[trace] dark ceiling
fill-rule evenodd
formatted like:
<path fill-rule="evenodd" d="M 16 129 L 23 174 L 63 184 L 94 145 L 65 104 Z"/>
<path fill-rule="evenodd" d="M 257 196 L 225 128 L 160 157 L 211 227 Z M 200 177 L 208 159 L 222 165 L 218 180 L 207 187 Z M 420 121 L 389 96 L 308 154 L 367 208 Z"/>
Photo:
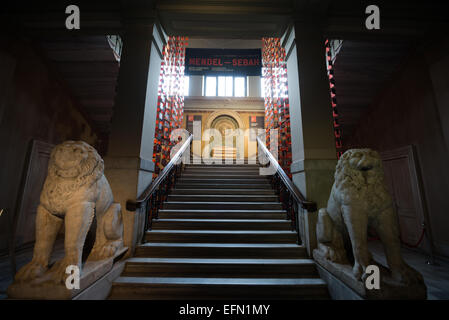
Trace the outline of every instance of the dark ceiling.
<path fill-rule="evenodd" d="M 374 42 L 348 40 L 343 42 L 342 46 L 336 58 L 334 65 L 335 88 L 339 115 L 339 122 L 342 128 L 342 139 L 344 144 L 346 137 L 351 136 L 361 117 L 373 103 L 378 95 L 389 85 L 395 72 L 400 68 L 401 64 L 407 57 L 411 48 L 413 48 L 413 43 L 407 42 L 382 42 L 378 41 Z"/>
<path fill-rule="evenodd" d="M 74 36 L 69 38 L 65 37 L 57 36 L 55 37 L 47 37 L 38 39 L 42 48 L 51 64 L 65 81 L 73 97 L 98 134 L 99 133 L 108 133 L 114 106 L 115 90 L 119 67 L 112 50 L 105 36 L 84 36 L 80 37 Z"/>
<path fill-rule="evenodd" d="M 267 36 L 274 37 L 281 37 L 290 22 L 286 17 L 293 13 L 293 1 L 289 0 L 265 1 L 250 1 L 246 0 L 238 1 L 185 1 L 168 0 L 164 1 L 158 1 L 156 8 L 162 25 L 169 35 L 181 35 L 199 38 L 223 38 L 246 39 L 260 39 Z"/>
<path fill-rule="evenodd" d="M 230 0 L 162 0 L 158 1 L 144 0 L 76 1 L 81 11 L 82 22 L 80 31 L 68 32 L 65 28 L 65 7 L 72 2 L 62 0 L 56 1 L 9 2 L 0 13 L 1 32 L 24 35 L 38 39 L 49 61 L 65 80 L 74 97 L 78 101 L 80 110 L 87 115 L 97 132 L 104 135 L 109 132 L 119 65 L 107 43 L 106 35 L 123 34 L 126 21 L 140 21 L 159 20 L 168 35 L 183 35 L 195 38 L 211 38 L 256 39 L 281 36 L 294 17 L 319 23 L 328 39 L 343 39 L 344 43 L 335 63 L 335 73 L 337 96 L 344 135 L 350 134 L 361 115 L 386 85 L 408 53 L 409 48 L 429 34 L 449 30 L 447 7 L 448 1 L 431 1 L 379 0 L 375 2 L 381 9 L 381 30 L 367 32 L 364 23 L 365 16 L 364 9 L 372 2 L 361 0 L 348 1 L 342 0 L 244 0 L 240 1 Z"/>

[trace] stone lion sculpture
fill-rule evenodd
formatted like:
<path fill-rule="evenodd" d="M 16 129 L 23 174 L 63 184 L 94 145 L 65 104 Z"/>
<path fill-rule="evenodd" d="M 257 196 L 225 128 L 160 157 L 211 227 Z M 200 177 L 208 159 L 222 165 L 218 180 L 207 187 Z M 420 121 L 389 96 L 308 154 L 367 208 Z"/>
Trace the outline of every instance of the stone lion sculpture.
<path fill-rule="evenodd" d="M 384 247 L 387 261 L 391 272 L 391 277 L 400 284 L 423 283 L 422 276 L 403 261 L 400 250 L 400 239 L 397 219 L 392 200 L 385 184 L 381 158 L 377 152 L 369 149 L 352 149 L 345 152 L 338 161 L 335 174 L 335 179 L 328 202 L 327 207 L 319 210 L 317 229 L 318 249 L 326 259 L 336 263 L 349 264 L 347 251 L 351 246 L 354 262 L 352 270 L 357 281 L 364 278 L 366 267 L 372 263 L 372 258 L 367 246 L 367 230 L 370 226 L 377 232 Z"/>
<path fill-rule="evenodd" d="M 40 203 L 37 210 L 36 223 L 36 239 L 32 261 L 19 270 L 15 277 L 16 282 L 29 281 L 40 277 L 47 272 L 49 261 L 55 240 L 64 220 L 65 223 L 65 255 L 63 259 L 55 263 L 49 271 L 52 281 L 56 283 L 64 283 L 67 276 L 66 267 L 70 265 L 77 266 L 81 269 L 83 247 L 88 232 L 95 215 L 97 222 L 95 242 L 88 259 L 89 261 L 101 260 L 113 256 L 117 250 L 123 247 L 123 228 L 120 204 L 114 203 L 111 189 L 104 175 L 104 162 L 94 148 L 82 141 L 66 141 L 53 149 L 50 157 L 47 176 L 40 197 Z"/>

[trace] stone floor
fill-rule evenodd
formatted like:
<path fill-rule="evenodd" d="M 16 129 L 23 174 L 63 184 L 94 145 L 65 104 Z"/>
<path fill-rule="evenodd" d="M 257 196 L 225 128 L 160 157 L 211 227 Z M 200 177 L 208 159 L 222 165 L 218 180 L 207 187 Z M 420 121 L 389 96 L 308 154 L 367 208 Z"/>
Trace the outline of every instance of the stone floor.
<path fill-rule="evenodd" d="M 434 265 L 430 265 L 425 262 L 430 259 L 426 256 L 403 247 L 402 253 L 406 262 L 423 274 L 428 291 L 428 300 L 449 300 L 449 261 L 438 259 L 437 258 Z M 6 289 L 12 282 L 12 276 L 9 257 L 0 257 L 0 299 L 6 299 Z M 374 258 L 383 264 L 386 264 L 382 246 L 380 242 L 375 241 L 368 243 Z M 17 264 L 18 269 L 31 260 L 32 254 L 31 249 L 18 253 L 16 258 Z M 64 253 L 63 242 L 57 242 L 52 257 L 52 261 L 62 258 Z"/>
<path fill-rule="evenodd" d="M 10 258 L 7 256 L 5 257 L 0 257 L 0 299 L 4 299 L 7 297 L 6 292 L 8 286 L 12 283 L 13 279 L 11 268 Z M 32 256 L 32 248 L 24 250 L 16 255 L 16 260 L 17 270 L 19 269 L 31 260 Z M 51 262 L 61 259 L 64 255 L 64 250 L 63 241 L 61 238 L 61 241 L 57 241 L 55 244 L 54 250 L 52 255 Z"/>
<path fill-rule="evenodd" d="M 432 265 L 425 263 L 431 259 L 425 255 L 403 247 L 402 254 L 406 262 L 422 274 L 427 288 L 427 298 L 430 300 L 449 300 L 449 261 L 435 258 L 435 264 Z M 382 244 L 378 241 L 369 242 L 369 247 L 373 255 L 374 259 L 383 264 L 386 265 L 386 260 L 383 251 Z"/>

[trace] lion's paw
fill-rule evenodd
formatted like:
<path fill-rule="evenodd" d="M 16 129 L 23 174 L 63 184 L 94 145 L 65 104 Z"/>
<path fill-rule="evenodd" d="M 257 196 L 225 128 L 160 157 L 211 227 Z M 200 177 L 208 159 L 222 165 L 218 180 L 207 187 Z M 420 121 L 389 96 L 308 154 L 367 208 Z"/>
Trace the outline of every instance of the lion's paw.
<path fill-rule="evenodd" d="M 67 272 L 69 266 L 77 266 L 79 265 L 75 262 L 65 258 L 61 260 L 55 263 L 55 264 L 50 270 L 50 281 L 56 284 L 64 284 L 65 286 L 66 280 L 70 274 L 68 273 Z"/>
<path fill-rule="evenodd" d="M 343 264 L 349 263 L 347 261 L 346 255 L 346 252 L 341 250 L 331 248 L 330 251 L 330 260 L 333 262 Z"/>
<path fill-rule="evenodd" d="M 89 260 L 101 260 L 109 258 L 113 256 L 122 245 L 122 241 L 120 240 L 116 240 L 118 241 L 110 241 L 106 242 L 103 246 L 96 248 L 93 249 L 89 256 Z"/>
<path fill-rule="evenodd" d="M 354 277 L 358 280 L 362 280 L 362 277 L 364 273 L 363 266 L 356 262 L 355 263 L 352 270 Z"/>
<path fill-rule="evenodd" d="M 40 277 L 44 275 L 48 268 L 42 264 L 36 261 L 32 260 L 32 261 L 28 263 L 28 264 L 21 268 L 15 276 L 15 280 L 21 282 L 30 281 Z"/>
<path fill-rule="evenodd" d="M 401 267 L 397 268 L 396 268 L 391 272 L 392 276 L 393 279 L 404 285 L 423 283 L 423 278 L 421 274 L 406 264 L 404 263 Z"/>

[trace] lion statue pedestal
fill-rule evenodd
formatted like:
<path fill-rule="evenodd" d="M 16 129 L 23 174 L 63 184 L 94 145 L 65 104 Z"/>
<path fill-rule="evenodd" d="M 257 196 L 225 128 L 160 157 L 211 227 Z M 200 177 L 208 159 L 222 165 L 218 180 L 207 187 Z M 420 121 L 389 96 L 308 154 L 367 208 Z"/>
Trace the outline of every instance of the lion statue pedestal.
<path fill-rule="evenodd" d="M 345 152 L 337 163 L 334 182 L 327 207 L 319 210 L 317 229 L 318 248 L 313 251 L 313 257 L 322 266 L 364 298 L 371 299 L 426 299 L 426 288 L 422 276 L 403 261 L 400 250 L 400 241 L 397 218 L 392 199 L 384 181 L 384 174 L 380 157 L 377 152 L 369 149 L 353 149 Z M 381 238 L 389 269 L 373 260 L 367 245 L 368 227 L 373 228 Z M 378 265 L 380 273 L 380 289 L 366 289 L 365 281 L 371 273 L 366 271 L 369 265 Z"/>
<path fill-rule="evenodd" d="M 104 162 L 93 147 L 82 141 L 67 141 L 54 148 L 51 154 L 48 168 L 48 172 L 40 198 L 36 219 L 36 239 L 32 261 L 21 268 L 15 277 L 15 281 L 8 289 L 8 298 L 31 299 L 70 299 L 110 270 L 115 260 L 119 259 L 128 249 L 123 247 L 123 228 L 120 204 L 113 202 L 112 192 L 104 173 Z M 64 258 L 49 268 L 49 261 L 57 235 L 63 223 L 65 228 L 64 250 L 65 254 Z M 82 266 L 82 254 L 87 234 L 95 217 L 97 222 L 94 245 L 84 266 Z M 79 288 L 68 289 L 66 285 L 67 279 L 77 268 L 80 282 Z"/>

